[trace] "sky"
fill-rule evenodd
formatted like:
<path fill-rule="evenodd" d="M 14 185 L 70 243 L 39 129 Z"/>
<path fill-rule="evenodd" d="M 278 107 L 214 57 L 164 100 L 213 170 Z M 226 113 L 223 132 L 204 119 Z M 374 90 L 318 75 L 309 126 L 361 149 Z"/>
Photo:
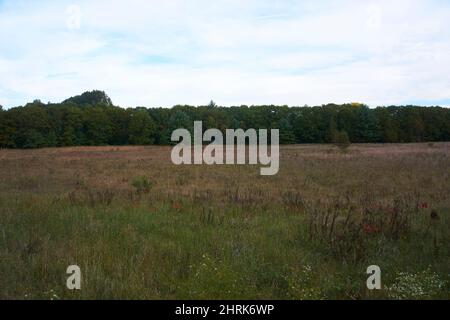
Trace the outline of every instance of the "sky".
<path fill-rule="evenodd" d="M 68 1 L 62 0 L 0 0 L 0 104 L 7 108 L 22 105 L 34 100 L 57 102 L 89 90 L 104 90 L 116 104 L 125 107 L 170 107 L 177 104 L 206 105 L 211 100 L 222 106 L 269 104 L 296 106 L 359 102 L 373 106 L 409 104 L 450 106 L 450 1 L 446 0 L 218 0 L 129 0 L 125 1 L 105 0 Z"/>

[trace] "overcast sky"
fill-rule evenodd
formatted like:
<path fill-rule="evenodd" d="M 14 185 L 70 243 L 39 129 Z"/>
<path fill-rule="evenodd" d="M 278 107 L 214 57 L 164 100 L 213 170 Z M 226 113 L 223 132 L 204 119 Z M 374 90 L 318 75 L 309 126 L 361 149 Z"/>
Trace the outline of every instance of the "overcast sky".
<path fill-rule="evenodd" d="M 0 0 L 0 104 L 6 107 L 18 106 L 35 99 L 56 102 L 88 90 L 97 89 L 106 91 L 116 105 L 127 106 L 168 107 L 177 104 L 205 105 L 212 99 L 219 105 L 263 104 L 314 105 L 327 103 L 362 102 L 371 106 L 395 104 L 450 105 L 450 0 L 378 0 L 374 1 L 348 0 L 284 0 L 175 0 L 79 1 L 43 0 L 39 1 Z"/>

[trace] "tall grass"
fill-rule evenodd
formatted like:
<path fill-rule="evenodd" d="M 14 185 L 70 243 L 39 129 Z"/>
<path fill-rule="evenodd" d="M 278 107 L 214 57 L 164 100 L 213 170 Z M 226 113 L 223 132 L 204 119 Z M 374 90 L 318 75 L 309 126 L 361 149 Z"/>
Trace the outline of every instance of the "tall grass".
<path fill-rule="evenodd" d="M 331 146 L 290 146 L 281 149 L 281 172 L 275 177 L 261 177 L 257 166 L 173 166 L 170 161 L 170 149 L 162 147 L 78 148 L 35 150 L 1 150 L 0 215 L 0 298 L 13 299 L 280 299 L 408 299 L 449 298 L 450 249 L 449 144 L 413 145 L 352 145 L 345 154 Z M 366 287 L 366 267 L 373 264 L 381 266 L 383 290 L 370 292 Z M 82 290 L 73 292 L 66 289 L 66 267 L 73 264 L 80 265 L 82 272 Z"/>

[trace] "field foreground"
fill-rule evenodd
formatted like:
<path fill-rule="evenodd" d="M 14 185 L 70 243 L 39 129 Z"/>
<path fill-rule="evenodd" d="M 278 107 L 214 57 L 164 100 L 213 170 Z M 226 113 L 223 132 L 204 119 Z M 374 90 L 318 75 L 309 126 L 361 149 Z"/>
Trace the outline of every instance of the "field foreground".
<path fill-rule="evenodd" d="M 277 176 L 260 176 L 258 166 L 174 166 L 170 160 L 170 147 L 90 147 L 32 150 L 0 150 L 0 298 L 5 299 L 382 299 L 450 299 L 450 143 L 430 144 L 380 145 L 354 145 L 345 153 L 331 145 L 287 146 L 281 148 L 280 171 Z M 82 290 L 72 292 L 66 288 L 66 267 L 76 264 L 82 269 Z M 382 290 L 368 291 L 366 268 L 377 264 L 382 270 Z"/>

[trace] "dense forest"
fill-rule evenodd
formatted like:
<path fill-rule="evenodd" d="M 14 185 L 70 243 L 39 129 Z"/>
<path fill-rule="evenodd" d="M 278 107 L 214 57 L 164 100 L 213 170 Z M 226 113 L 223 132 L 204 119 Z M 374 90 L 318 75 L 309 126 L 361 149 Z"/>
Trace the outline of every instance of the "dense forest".
<path fill-rule="evenodd" d="M 338 137 L 343 135 L 353 143 L 386 142 L 390 143 L 405 142 L 450 141 L 450 109 L 439 107 L 393 106 L 371 109 L 364 105 L 355 103 L 340 105 L 331 104 L 313 107 L 296 107 L 265 105 L 257 106 L 221 107 L 212 102 L 208 105 L 196 107 L 179 105 L 172 108 L 131 108 L 125 109 L 114 105 L 109 97 L 103 91 L 91 91 L 56 104 L 45 104 L 37 100 L 24 106 L 5 110 L 0 105 L 0 148 L 31 148 L 91 145 L 160 145 L 171 144 L 170 138 L 172 131 L 178 128 L 192 128 L 194 120 L 202 120 L 204 129 L 217 128 L 223 131 L 228 128 L 263 128 L 280 130 L 280 144 L 305 143 L 332 143 Z"/>

